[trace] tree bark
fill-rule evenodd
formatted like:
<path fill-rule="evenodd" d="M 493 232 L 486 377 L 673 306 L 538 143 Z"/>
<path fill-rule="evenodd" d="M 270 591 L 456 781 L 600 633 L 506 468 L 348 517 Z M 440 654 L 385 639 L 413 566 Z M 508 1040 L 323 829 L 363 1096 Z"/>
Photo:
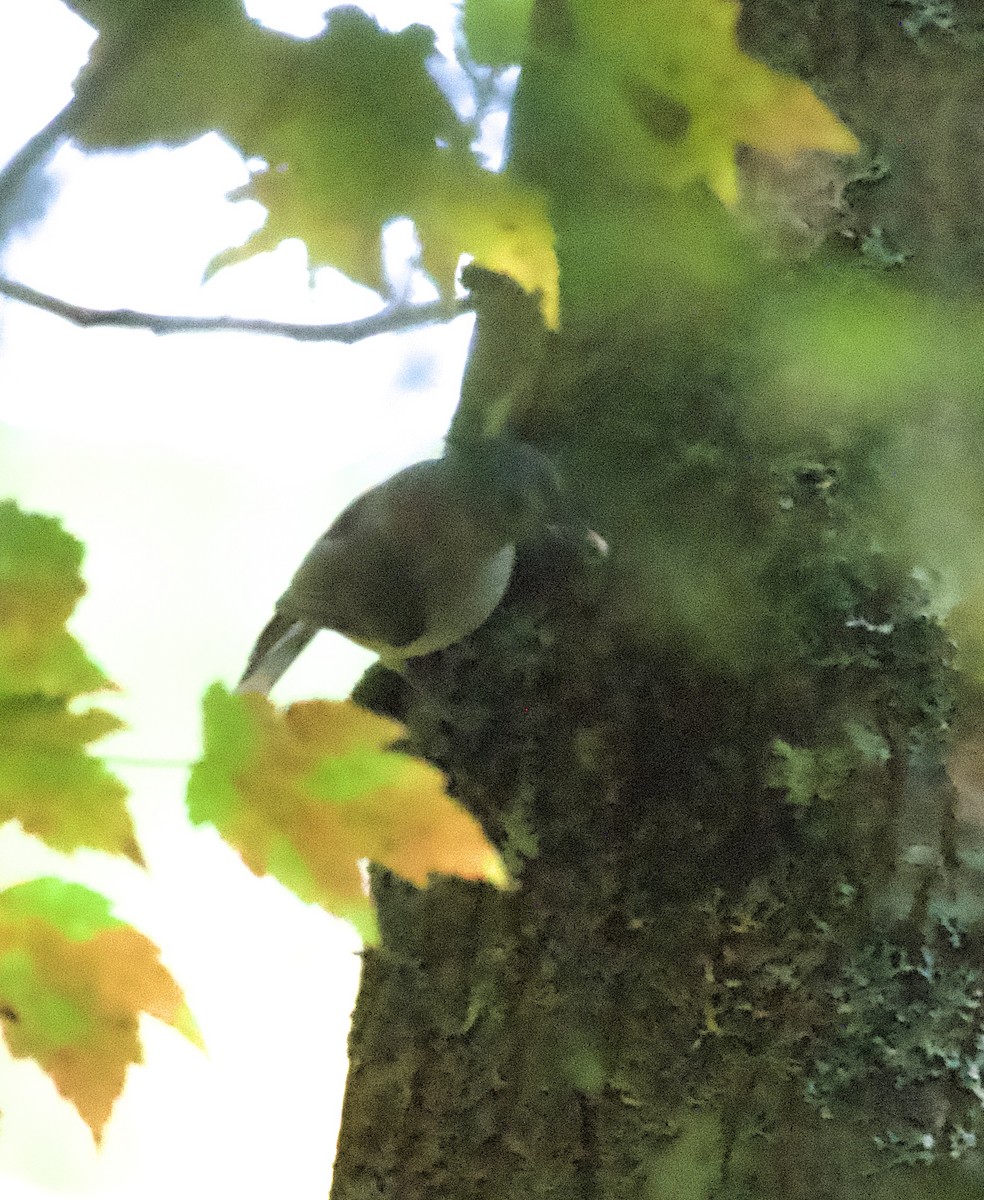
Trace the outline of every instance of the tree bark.
<path fill-rule="evenodd" d="M 904 560 L 870 548 L 845 485 L 842 458 L 819 443 L 765 459 L 742 425 L 735 373 L 697 329 L 690 347 L 668 347 L 637 311 L 624 326 L 550 339 L 532 368 L 517 430 L 556 453 L 584 511 L 614 546 L 601 562 L 558 540 L 528 547 L 504 605 L 471 638 L 422 664 L 415 689 L 372 672 L 358 698 L 406 720 L 410 745 L 447 771 L 452 791 L 481 821 L 519 880 L 512 892 L 443 879 L 420 891 L 374 868 L 382 945 L 366 950 L 332 1200 L 488 1199 L 853 1200 L 980 1196 L 984 1170 L 976 1144 L 982 1113 L 984 858 L 979 828 L 956 820 L 954 790 L 943 768 L 952 724 L 968 690 L 952 669 L 953 646 Z M 905 254 L 913 287 L 975 294 L 981 284 L 981 62 L 975 13 L 948 29 L 941 5 L 746 0 L 740 30 L 748 49 L 813 84 L 882 165 L 851 184 L 820 256 Z"/>

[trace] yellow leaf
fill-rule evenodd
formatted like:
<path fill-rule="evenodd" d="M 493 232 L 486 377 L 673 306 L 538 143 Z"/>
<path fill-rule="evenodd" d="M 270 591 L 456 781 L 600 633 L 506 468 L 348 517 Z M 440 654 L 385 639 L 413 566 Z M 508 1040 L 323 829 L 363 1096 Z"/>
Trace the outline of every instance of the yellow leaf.
<path fill-rule="evenodd" d="M 857 140 L 803 82 L 775 71 L 743 52 L 735 34 L 740 5 L 724 0 L 568 0 L 562 20 L 533 22 L 528 69 L 520 83 L 513 133 L 524 179 L 541 184 L 556 201 L 577 202 L 580 196 L 630 202 L 638 189 L 684 189 L 702 181 L 727 205 L 737 198 L 736 149 L 742 142 L 787 159 L 809 148 L 850 155 L 858 150 Z"/>
<path fill-rule="evenodd" d="M 106 899 L 78 884 L 48 877 L 0 891 L 0 1014 L 8 1047 L 15 1057 L 32 1057 L 52 1079 L 61 1094 L 74 1105 L 98 1143 L 131 1064 L 142 1061 L 138 1022 L 142 1011 L 176 1027 L 199 1046 L 202 1041 L 175 980 L 158 960 L 158 948 L 144 935 L 110 915 Z"/>
<path fill-rule="evenodd" d="M 205 696 L 205 753 L 189 780 L 188 801 L 192 821 L 213 823 L 256 874 L 271 873 L 298 895 L 354 922 L 365 937 L 374 927 L 358 864 L 370 858 L 423 887 L 430 873 L 454 874 L 503 884 L 506 876 L 497 852 L 486 839 L 478 822 L 446 794 L 444 777 L 435 767 L 390 748 L 403 727 L 357 707 L 351 702 L 307 701 L 281 712 L 260 695 L 233 696 L 216 684 Z"/>
<path fill-rule="evenodd" d="M 72 711 L 68 704 L 89 692 L 113 686 L 64 626 L 86 588 L 79 573 L 84 549 L 54 518 L 21 512 L 12 501 L 0 502 L 0 822 L 18 819 L 25 830 L 65 853 L 82 846 L 127 856 L 140 865 L 142 860 L 125 802 L 127 790 L 87 749 L 89 743 L 121 728 L 123 723 L 103 710 Z"/>
<path fill-rule="evenodd" d="M 513 278 L 529 293 L 540 293 L 543 317 L 548 326 L 556 329 L 559 319 L 559 274 L 554 245 L 554 236 L 544 196 L 514 179 L 508 172 L 498 174 L 476 167 L 464 172 L 459 166 L 449 173 L 443 171 L 413 211 L 423 246 L 423 264 L 443 290 L 450 289 L 461 254 L 470 253 L 478 264 Z"/>

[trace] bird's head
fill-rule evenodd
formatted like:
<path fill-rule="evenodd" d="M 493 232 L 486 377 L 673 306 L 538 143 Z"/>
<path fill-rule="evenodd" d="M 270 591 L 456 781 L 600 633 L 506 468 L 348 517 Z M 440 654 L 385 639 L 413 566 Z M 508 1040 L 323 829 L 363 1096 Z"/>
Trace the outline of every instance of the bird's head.
<path fill-rule="evenodd" d="M 546 455 L 529 444 L 505 439 L 490 439 L 482 442 L 449 442 L 445 461 L 457 477 L 456 485 L 463 502 L 487 528 L 493 527 L 501 543 L 521 542 L 552 524 L 570 524 L 571 512 L 565 496 L 559 471 Z"/>

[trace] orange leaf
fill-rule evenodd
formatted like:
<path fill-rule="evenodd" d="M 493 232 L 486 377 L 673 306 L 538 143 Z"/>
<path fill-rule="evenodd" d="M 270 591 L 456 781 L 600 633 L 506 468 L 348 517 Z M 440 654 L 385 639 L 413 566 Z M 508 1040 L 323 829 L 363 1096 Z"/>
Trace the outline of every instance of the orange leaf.
<path fill-rule="evenodd" d="M 82 885 L 48 877 L 0 891 L 0 1013 L 8 1046 L 14 1057 L 33 1057 L 87 1123 L 98 1143 L 131 1063 L 143 1061 L 137 1020 L 144 1011 L 174 1026 L 197 1045 L 202 1042 L 176 982 L 158 960 L 158 948 L 140 932 L 112 917 L 106 899 Z"/>
<path fill-rule="evenodd" d="M 385 865 L 421 887 L 434 871 L 504 883 L 502 862 L 475 819 L 445 793 L 443 776 L 436 768 L 390 748 L 403 731 L 397 723 L 364 711 L 351 702 L 307 701 L 281 712 L 256 693 L 234 697 L 217 684 L 205 696 L 205 753 L 189 780 L 188 803 L 192 821 L 213 823 L 256 874 L 271 873 L 298 895 L 354 922 L 365 938 L 375 938 L 375 923 L 362 884 L 358 861 L 368 858 Z"/>

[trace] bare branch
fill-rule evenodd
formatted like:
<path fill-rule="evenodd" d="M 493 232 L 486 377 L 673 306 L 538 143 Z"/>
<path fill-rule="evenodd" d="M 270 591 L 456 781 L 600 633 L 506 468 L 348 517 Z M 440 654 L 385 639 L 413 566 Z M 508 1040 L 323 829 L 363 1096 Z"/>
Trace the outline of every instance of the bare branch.
<path fill-rule="evenodd" d="M 78 306 L 36 290 L 18 282 L 0 277 L 0 294 L 51 313 L 82 327 L 106 326 L 149 330 L 159 335 L 187 332 L 249 332 L 287 337 L 299 341 L 333 341 L 351 344 L 383 333 L 400 331 L 433 323 L 449 321 L 473 308 L 472 298 L 433 301 L 425 304 L 390 306 L 371 316 L 347 322 L 320 325 L 227 316 L 183 316 L 147 313 L 128 309 L 102 310 Z"/>

